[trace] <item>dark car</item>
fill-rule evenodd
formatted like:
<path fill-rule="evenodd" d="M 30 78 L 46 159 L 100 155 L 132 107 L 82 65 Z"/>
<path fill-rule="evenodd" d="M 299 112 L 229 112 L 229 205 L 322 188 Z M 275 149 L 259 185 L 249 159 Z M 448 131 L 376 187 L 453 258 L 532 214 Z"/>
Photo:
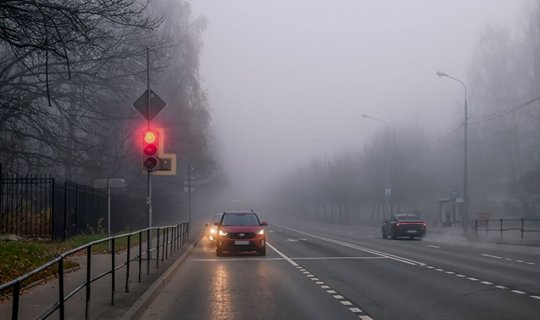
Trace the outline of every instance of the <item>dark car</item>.
<path fill-rule="evenodd" d="M 261 222 L 255 212 L 250 211 L 248 212 L 224 212 L 218 227 L 216 247 L 216 252 L 217 256 L 222 256 L 224 252 L 242 252 L 253 251 L 262 256 L 266 255 L 266 233 L 264 227 L 268 225 L 266 221 Z"/>
<path fill-rule="evenodd" d="M 393 239 L 400 237 L 407 237 L 411 239 L 417 238 L 421 238 L 426 235 L 426 223 L 422 220 L 418 214 L 406 213 L 401 214 L 394 214 L 389 218 L 384 220 L 382 228 L 382 237 L 385 238 L 389 237 Z"/>
<path fill-rule="evenodd" d="M 206 223 L 207 230 L 206 231 L 206 235 L 208 239 L 212 245 L 215 245 L 217 238 L 218 226 L 221 220 L 222 214 L 223 213 L 219 213 L 214 215 L 211 221 L 212 222 Z"/>

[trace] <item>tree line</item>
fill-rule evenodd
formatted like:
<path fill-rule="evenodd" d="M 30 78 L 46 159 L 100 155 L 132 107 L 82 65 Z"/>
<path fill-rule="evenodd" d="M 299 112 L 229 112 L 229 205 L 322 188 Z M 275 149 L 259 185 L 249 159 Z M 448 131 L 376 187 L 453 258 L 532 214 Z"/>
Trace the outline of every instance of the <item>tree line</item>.
<path fill-rule="evenodd" d="M 201 35 L 207 26 L 204 18 L 193 19 L 189 1 L 179 0 L 142 1 L 134 0 L 55 0 L 45 1 L 9 0 L 0 2 L 0 159 L 3 171 L 24 174 L 47 172 L 58 178 L 91 185 L 94 178 L 111 177 L 124 177 L 128 182 L 128 191 L 143 196 L 145 188 L 142 166 L 142 137 L 139 129 L 146 125 L 146 120 L 131 105 L 146 90 L 147 52 L 149 47 L 152 89 L 166 101 L 167 105 L 155 119 L 154 124 L 165 129 L 167 153 L 177 153 L 179 172 L 177 178 L 162 177 L 156 191 L 164 198 L 178 197 L 183 191 L 183 174 L 186 167 L 196 168 L 198 176 L 210 181 L 218 177 L 210 146 L 208 102 L 199 78 L 199 57 L 202 46 Z"/>
<path fill-rule="evenodd" d="M 503 218 L 539 218 L 540 188 L 540 2 L 533 2 L 524 26 L 514 37 L 506 26 L 486 27 L 479 37 L 465 82 L 468 90 L 469 109 L 468 158 L 470 212 L 471 220 L 478 217 Z M 275 197 L 291 212 L 324 219 L 348 221 L 358 219 L 380 221 L 384 212 L 386 179 L 389 174 L 391 190 L 387 212 L 418 211 L 428 220 L 440 223 L 437 200 L 463 197 L 463 102 L 457 102 L 455 125 L 434 137 L 421 128 L 394 122 L 391 130 L 382 129 L 366 143 L 362 152 L 352 152 L 337 156 L 328 163 L 314 161 L 299 169 L 276 190 Z"/>

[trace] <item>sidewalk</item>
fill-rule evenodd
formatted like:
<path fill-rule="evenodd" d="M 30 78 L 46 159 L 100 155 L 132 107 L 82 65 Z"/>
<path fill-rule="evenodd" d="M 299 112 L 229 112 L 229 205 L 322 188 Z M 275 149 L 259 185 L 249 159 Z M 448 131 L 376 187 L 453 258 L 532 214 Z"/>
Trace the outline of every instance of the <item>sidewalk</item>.
<path fill-rule="evenodd" d="M 113 285 L 111 273 L 92 283 L 89 306 L 89 319 L 119 319 L 172 264 L 180 257 L 189 253 L 196 241 L 192 240 L 180 247 L 178 251 L 168 254 L 168 258 L 163 260 L 160 252 L 159 264 L 157 268 L 156 252 L 152 253 L 149 270 L 147 270 L 148 260 L 143 256 L 141 268 L 141 280 L 139 284 L 139 260 L 131 261 L 128 285 L 128 292 L 126 292 L 126 267 L 118 268 L 115 273 L 115 280 Z M 59 299 L 59 290 L 58 279 L 52 279 L 46 283 L 25 291 L 20 298 L 19 311 L 19 319 L 37 319 L 41 315 L 54 306 Z M 64 278 L 64 296 L 76 288 L 86 283 L 86 255 L 70 257 L 71 261 L 76 261 L 81 268 L 76 271 L 66 274 Z M 65 302 L 65 319 L 85 319 L 86 287 L 82 289 Z M 96 277 L 111 269 L 112 261 L 110 254 L 93 254 L 91 262 L 91 276 Z M 0 304 L 0 319 L 11 319 L 12 305 L 12 297 L 8 300 Z M 114 254 L 116 268 L 126 262 L 127 251 Z M 131 259 L 138 255 L 138 246 L 130 249 Z M 57 311 L 48 318 L 53 319 L 59 319 L 59 312 Z M 111 304 L 114 289 L 114 305 Z"/>

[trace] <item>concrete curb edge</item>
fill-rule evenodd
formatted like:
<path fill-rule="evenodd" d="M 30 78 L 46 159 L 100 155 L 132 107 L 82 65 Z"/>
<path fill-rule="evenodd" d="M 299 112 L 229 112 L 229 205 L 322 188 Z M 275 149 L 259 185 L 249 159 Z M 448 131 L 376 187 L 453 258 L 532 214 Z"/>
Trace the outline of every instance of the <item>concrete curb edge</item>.
<path fill-rule="evenodd" d="M 120 319 L 121 320 L 139 319 L 142 314 L 145 310 L 153 301 L 157 296 L 161 290 L 169 281 L 175 273 L 183 264 L 202 238 L 202 234 L 189 245 L 186 251 L 155 281 L 145 292 L 123 315 Z"/>

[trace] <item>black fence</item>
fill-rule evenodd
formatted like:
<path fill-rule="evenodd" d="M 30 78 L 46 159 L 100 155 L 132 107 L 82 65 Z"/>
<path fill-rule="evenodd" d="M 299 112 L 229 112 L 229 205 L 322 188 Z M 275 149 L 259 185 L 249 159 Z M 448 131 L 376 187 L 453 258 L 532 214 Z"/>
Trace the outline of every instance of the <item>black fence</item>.
<path fill-rule="evenodd" d="M 114 306 L 116 287 L 116 275 L 124 268 L 125 276 L 124 291 L 128 294 L 132 264 L 137 269 L 137 279 L 140 284 L 144 268 L 149 275 L 152 265 L 156 268 L 177 251 L 189 240 L 189 223 L 168 226 L 148 228 L 125 234 L 98 240 L 63 253 L 58 257 L 20 277 L 4 284 L 0 285 L 0 296 L 9 293 L 12 297 L 11 319 L 16 320 L 21 317 L 21 292 L 33 277 L 51 268 L 55 268 L 58 280 L 57 300 L 48 310 L 44 310 L 38 319 L 46 319 L 53 315 L 58 315 L 58 319 L 89 318 L 91 306 L 91 291 L 93 283 L 110 275 L 110 289 L 111 297 L 110 304 Z M 68 292 L 65 283 L 66 272 L 64 267 L 66 259 L 77 254 L 86 254 L 85 281 L 75 285 L 75 288 Z M 92 253 L 96 245 L 108 242 L 111 265 L 108 270 L 99 274 L 92 273 Z M 80 291 L 84 291 L 84 307 L 76 308 L 80 310 L 84 309 L 84 315 L 78 315 L 66 314 L 65 303 Z M 126 250 L 121 263 L 119 253 L 115 250 L 118 243 L 125 239 Z"/>
<path fill-rule="evenodd" d="M 530 236 L 535 235 L 535 240 L 540 238 L 540 219 L 480 219 L 478 220 L 474 220 L 472 226 L 472 230 L 476 238 L 483 237 L 497 237 L 502 240 L 504 239 L 513 240 L 519 240 L 523 241 L 526 240 L 526 233 Z"/>
<path fill-rule="evenodd" d="M 107 196 L 103 191 L 68 181 L 62 184 L 56 183 L 54 178 L 40 175 L 32 176 L 0 175 L 0 233 L 7 234 L 13 234 L 25 237 L 37 237 L 49 239 L 65 239 L 76 234 L 97 232 L 106 230 L 107 202 Z"/>
<path fill-rule="evenodd" d="M 54 202 L 55 204 L 54 191 L 54 179 L 46 176 L 29 176 L 23 177 L 15 175 L 4 176 L 0 175 L 0 233 L 14 234 L 22 236 L 26 236 L 50 238 L 52 236 L 54 227 L 53 222 Z"/>

